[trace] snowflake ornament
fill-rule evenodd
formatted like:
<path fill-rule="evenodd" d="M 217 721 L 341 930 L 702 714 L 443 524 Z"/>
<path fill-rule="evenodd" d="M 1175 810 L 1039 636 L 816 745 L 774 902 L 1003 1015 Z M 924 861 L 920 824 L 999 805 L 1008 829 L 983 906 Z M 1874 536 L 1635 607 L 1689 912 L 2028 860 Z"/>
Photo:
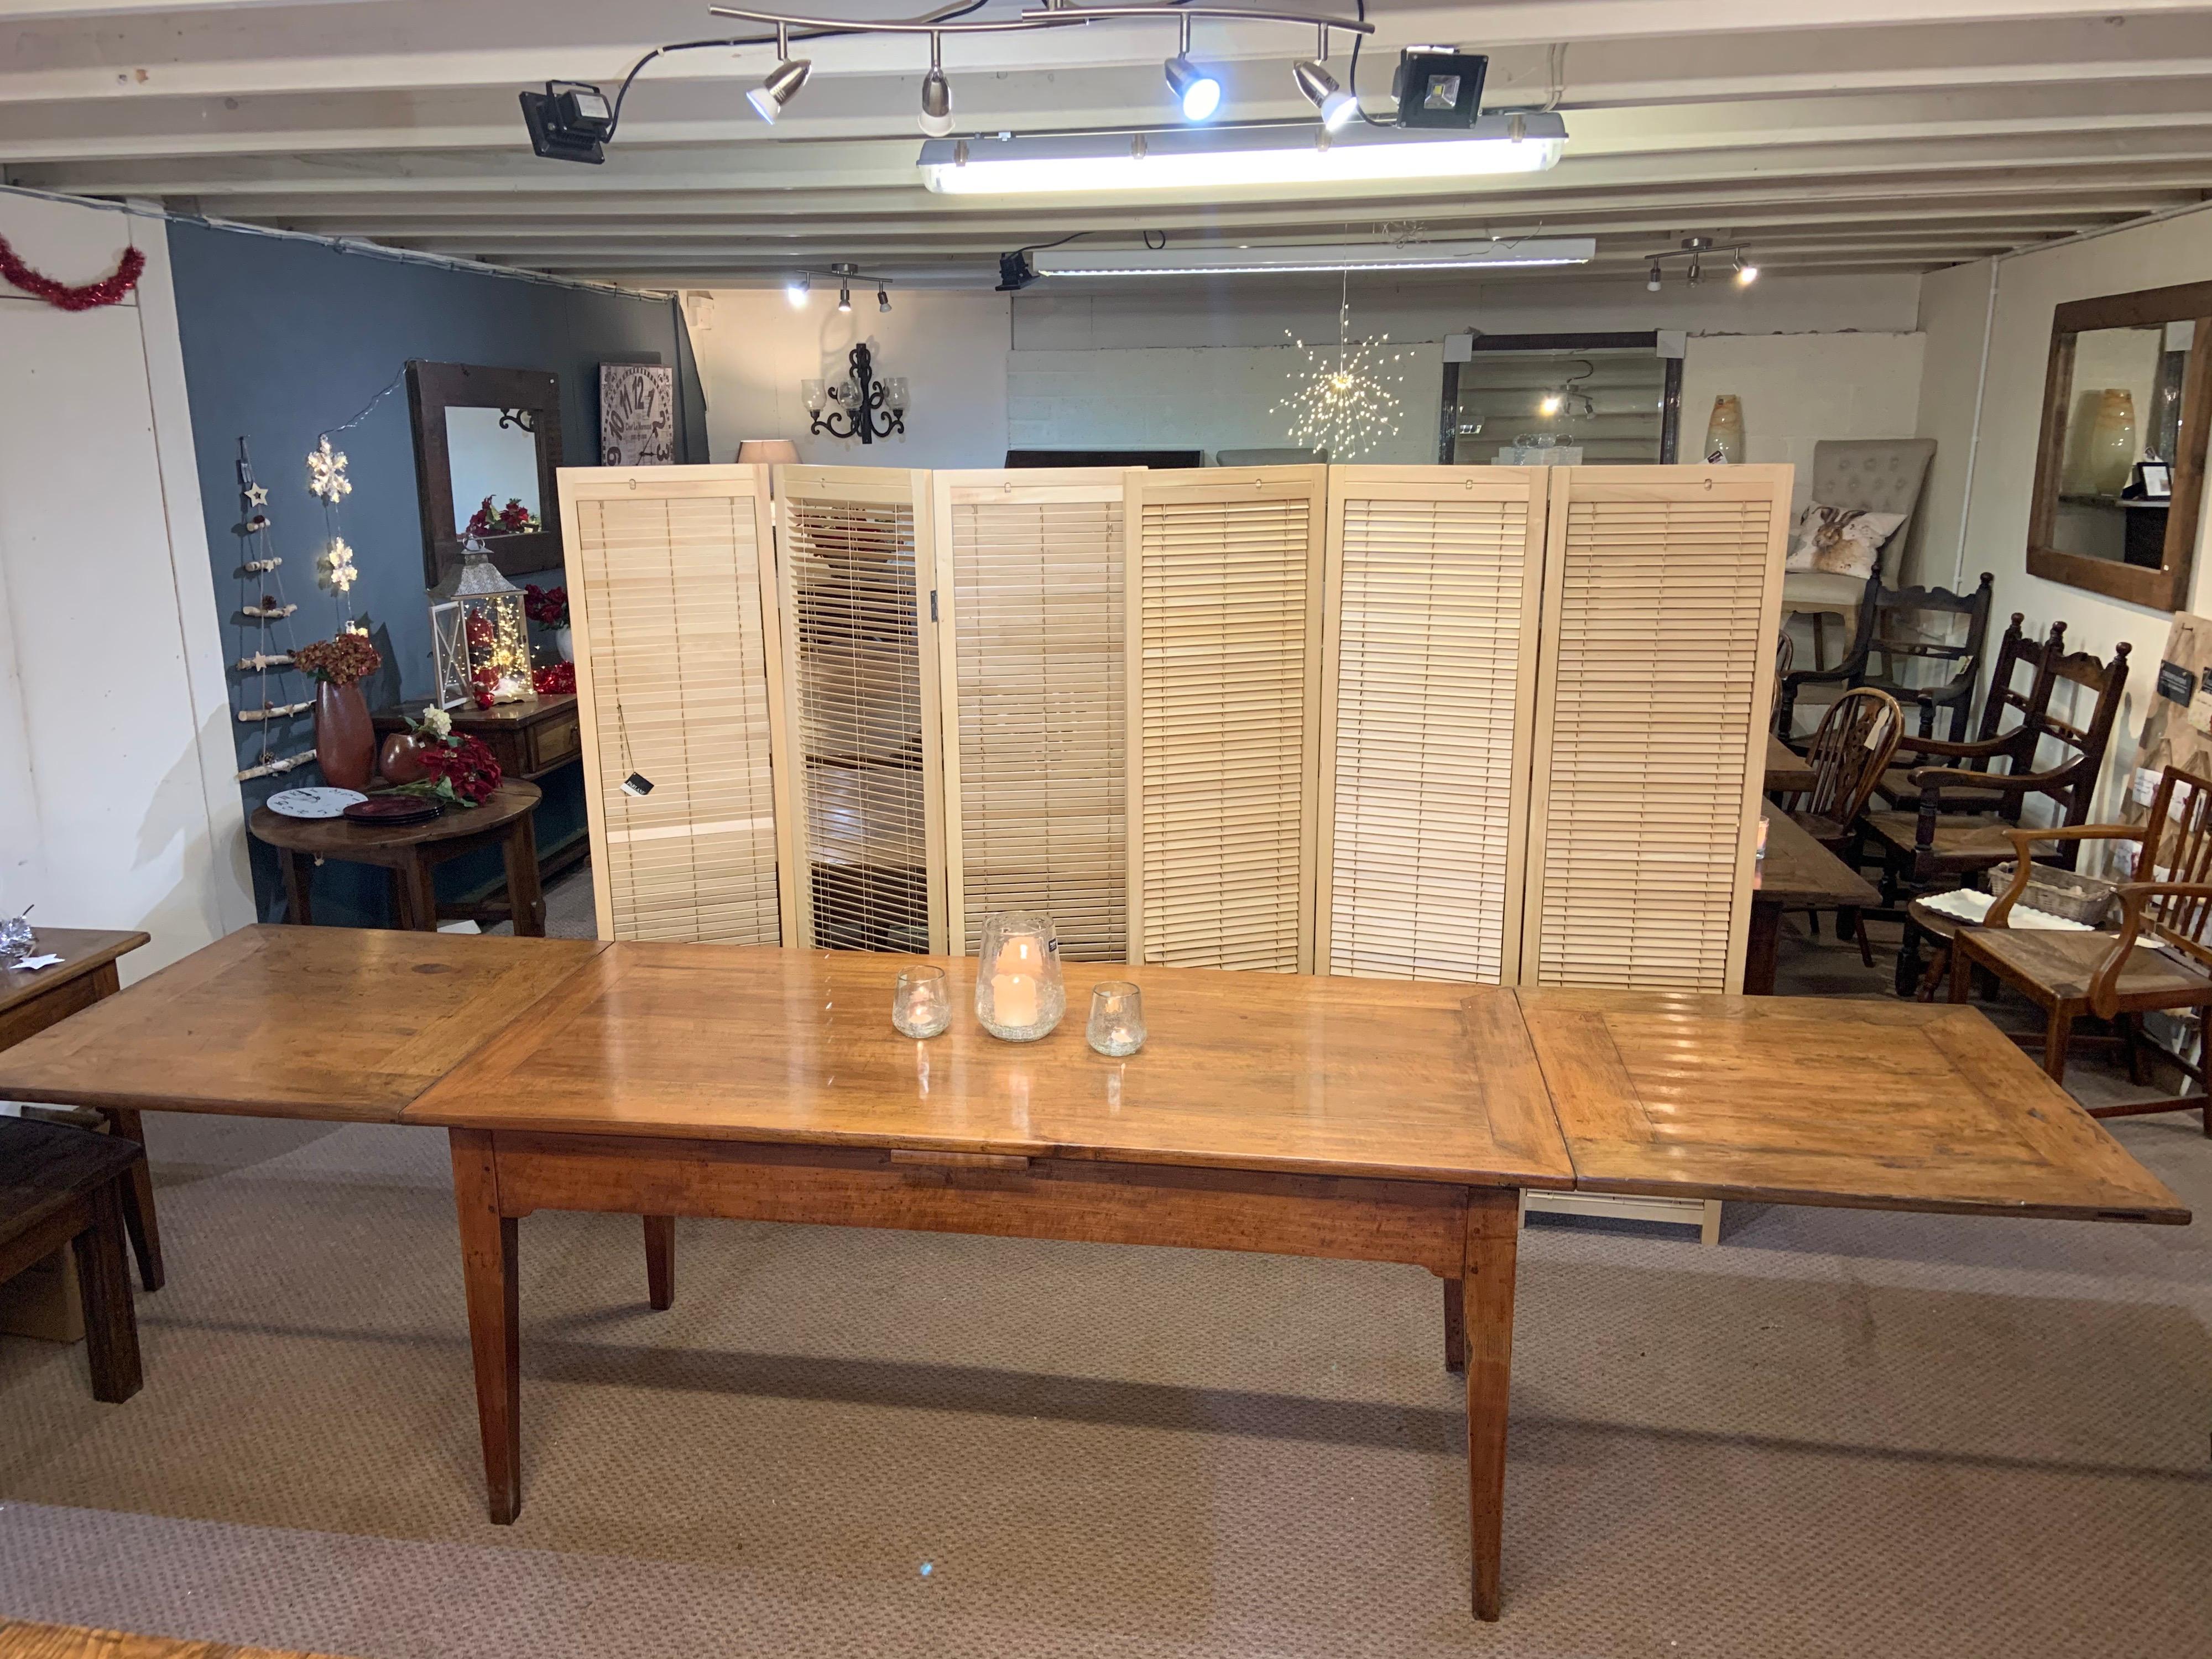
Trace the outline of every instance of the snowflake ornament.
<path fill-rule="evenodd" d="M 1273 413 L 1288 417 L 1290 439 L 1299 447 L 1328 451 L 1330 459 L 1340 461 L 1367 453 L 1399 432 L 1404 374 L 1389 367 L 1403 360 L 1403 351 L 1384 354 L 1388 335 L 1355 343 L 1349 337 L 1348 291 L 1340 306 L 1340 338 L 1333 350 L 1326 346 L 1310 346 L 1285 330 L 1293 344 L 1305 352 L 1306 368 L 1292 373 L 1293 385 L 1285 397 L 1273 406 Z"/>
<path fill-rule="evenodd" d="M 346 476 L 347 457 L 343 452 L 333 452 L 327 434 L 320 439 L 317 448 L 306 457 L 309 492 L 333 506 L 351 491 L 352 485 Z"/>
<path fill-rule="evenodd" d="M 348 592 L 358 576 L 357 568 L 354 562 L 354 551 L 342 538 L 333 538 L 327 550 L 319 561 L 323 578 L 331 588 L 340 592 Z"/>

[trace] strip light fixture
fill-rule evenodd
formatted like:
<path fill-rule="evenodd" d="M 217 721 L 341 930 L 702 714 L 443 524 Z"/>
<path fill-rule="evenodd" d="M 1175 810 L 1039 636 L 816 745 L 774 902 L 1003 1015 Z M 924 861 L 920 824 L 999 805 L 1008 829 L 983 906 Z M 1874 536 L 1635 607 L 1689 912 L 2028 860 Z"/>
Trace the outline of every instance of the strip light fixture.
<path fill-rule="evenodd" d="M 1465 178 L 1541 172 L 1557 165 L 1568 138 L 1565 124 L 1554 112 L 1530 112 L 1480 117 L 1471 128 L 1449 134 L 1358 125 L 1317 143 L 1309 129 L 1258 128 L 1201 132 L 1176 129 L 1134 135 L 1078 135 L 925 142 L 918 159 L 923 182 L 933 192 L 963 195 L 1031 194 L 1205 189 Z"/>
<path fill-rule="evenodd" d="M 1197 246 L 1153 250 L 1040 249 L 1030 253 L 1030 265 L 1037 276 L 1097 277 L 1372 271 L 1389 272 L 1569 265 L 1588 263 L 1596 251 L 1594 237 L 1372 245 L 1346 244 L 1262 246 Z"/>

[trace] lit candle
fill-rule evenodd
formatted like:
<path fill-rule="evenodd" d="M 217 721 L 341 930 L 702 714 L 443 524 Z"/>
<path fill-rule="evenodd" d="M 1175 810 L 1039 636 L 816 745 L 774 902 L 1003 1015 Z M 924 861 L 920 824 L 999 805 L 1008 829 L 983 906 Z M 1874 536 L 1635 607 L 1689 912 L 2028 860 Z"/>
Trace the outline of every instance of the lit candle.
<path fill-rule="evenodd" d="M 1009 970 L 994 973 L 992 981 L 994 1018 L 1000 1025 L 1018 1028 L 1035 1024 L 1039 1018 L 1038 949 L 1036 939 L 1018 936 L 1011 941 L 999 960 Z"/>
<path fill-rule="evenodd" d="M 1038 996 L 1036 979 L 1027 975 L 1000 974 L 992 979 L 996 1021 L 1007 1027 L 1024 1027 L 1036 1024 L 1038 1014 Z"/>

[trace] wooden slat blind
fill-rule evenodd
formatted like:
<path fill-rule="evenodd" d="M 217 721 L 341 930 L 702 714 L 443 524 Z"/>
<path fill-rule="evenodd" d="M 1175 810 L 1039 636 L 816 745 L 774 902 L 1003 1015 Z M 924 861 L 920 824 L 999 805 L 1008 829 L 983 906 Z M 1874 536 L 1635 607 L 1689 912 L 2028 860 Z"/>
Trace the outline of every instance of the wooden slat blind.
<path fill-rule="evenodd" d="M 1553 479 L 1525 942 L 1533 983 L 1737 991 L 1741 986 L 1791 468 L 1743 466 L 1685 469 L 1577 468 Z"/>
<path fill-rule="evenodd" d="M 789 895 L 780 893 L 774 759 L 780 745 L 776 633 L 765 469 L 748 465 L 679 468 L 562 469 L 560 484 L 599 935 L 604 938 L 776 944 L 782 938 Z M 632 796 L 620 787 L 633 770 L 653 781 L 650 794 Z"/>
<path fill-rule="evenodd" d="M 1540 468 L 1332 467 L 1322 769 L 1318 963 L 1330 973 L 1496 983 L 1516 983 L 1521 956 L 1522 872 L 1543 566 L 1546 475 Z"/>
<path fill-rule="evenodd" d="M 793 818 L 804 830 L 796 837 L 801 941 L 819 948 L 922 952 L 943 940 L 934 631 L 926 626 L 932 580 L 927 474 L 901 470 L 783 466 L 775 470 L 780 568 L 787 628 L 787 668 L 794 746 Z"/>
<path fill-rule="evenodd" d="M 1053 916 L 1064 958 L 1122 962 L 1127 954 L 1123 579 L 1125 472 L 1115 469 L 934 473 L 933 482 L 939 560 L 939 656 L 949 729 L 945 744 L 946 853 L 952 950 L 966 955 L 978 947 L 984 915 L 1003 908 L 1035 908 Z"/>
<path fill-rule="evenodd" d="M 1315 771 L 1317 744 L 1322 522 L 1327 468 L 1274 467 L 1132 475 L 1129 489 L 1128 621 L 1130 951 L 1135 959 L 1181 965 L 1301 971 L 1311 966 Z"/>

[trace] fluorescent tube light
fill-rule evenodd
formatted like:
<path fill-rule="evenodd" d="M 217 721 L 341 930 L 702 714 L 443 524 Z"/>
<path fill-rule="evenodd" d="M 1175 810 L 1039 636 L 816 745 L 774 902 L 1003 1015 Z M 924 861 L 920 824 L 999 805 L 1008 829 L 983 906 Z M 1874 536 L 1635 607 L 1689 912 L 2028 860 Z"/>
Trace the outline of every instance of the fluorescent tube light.
<path fill-rule="evenodd" d="M 933 139 L 923 144 L 918 162 L 927 187 L 947 194 L 1053 194 L 1449 179 L 1543 171 L 1557 164 L 1567 139 L 1564 121 L 1552 112 L 1484 116 L 1473 127 L 1438 137 L 1434 132 L 1358 125 L 1317 145 L 1310 129 L 1171 130 L 1134 136 L 1047 136 L 1003 139 Z"/>
<path fill-rule="evenodd" d="M 1425 270 L 1579 264 L 1595 257 L 1595 238 L 1554 238 L 1395 245 L 1318 245 L 1240 247 L 1219 245 L 1134 250 L 1039 249 L 1031 253 L 1031 264 L 1037 276 L 1093 277 L 1310 272 Z"/>

